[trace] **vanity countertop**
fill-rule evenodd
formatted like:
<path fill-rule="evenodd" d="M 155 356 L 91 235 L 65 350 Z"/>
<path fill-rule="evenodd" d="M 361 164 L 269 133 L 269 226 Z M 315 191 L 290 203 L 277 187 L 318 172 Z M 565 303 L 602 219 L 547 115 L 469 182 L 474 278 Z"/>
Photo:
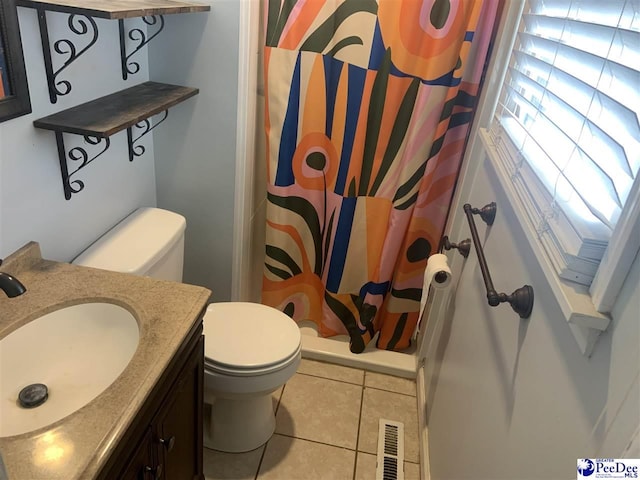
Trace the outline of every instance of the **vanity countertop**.
<path fill-rule="evenodd" d="M 38 243 L 31 242 L 7 258 L 0 270 L 15 276 L 26 286 L 28 292 L 15 298 L 8 298 L 0 291 L 0 339 L 21 326 L 48 312 L 70 305 L 89 302 L 108 302 L 127 308 L 137 318 L 140 334 L 139 345 L 131 361 L 119 377 L 101 394 L 82 408 L 53 424 L 35 431 L 15 436 L 0 438 L 0 453 L 10 480 L 93 479 L 120 440 L 154 386 L 191 329 L 198 321 L 212 293 L 206 288 L 79 266 L 42 259 Z M 0 369 L 13 367 L 1 364 Z"/>

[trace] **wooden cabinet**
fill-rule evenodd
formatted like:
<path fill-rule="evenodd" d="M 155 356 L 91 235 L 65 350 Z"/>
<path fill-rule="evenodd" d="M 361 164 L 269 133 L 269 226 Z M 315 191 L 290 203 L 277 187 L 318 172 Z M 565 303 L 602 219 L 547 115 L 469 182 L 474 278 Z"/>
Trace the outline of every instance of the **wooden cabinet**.
<path fill-rule="evenodd" d="M 141 480 L 146 474 L 148 478 L 148 470 L 153 463 L 152 458 L 152 435 L 151 428 L 148 428 L 145 434 L 138 445 L 124 470 L 124 472 L 117 477 L 120 480 Z"/>
<path fill-rule="evenodd" d="M 191 479 L 202 478 L 202 435 L 203 431 L 202 404 L 202 392 L 204 341 L 204 336 L 199 340 L 196 354 L 192 355 L 176 385 L 171 391 L 170 396 L 160 409 L 153 425 L 153 436 L 155 443 L 158 464 L 164 466 L 164 478 L 168 480 Z"/>
<path fill-rule="evenodd" d="M 201 322 L 185 342 L 178 352 L 141 409 L 140 413 L 125 434 L 122 440 L 99 474 L 97 478 L 107 480 L 205 480 L 202 472 L 203 400 L 204 340 Z"/>

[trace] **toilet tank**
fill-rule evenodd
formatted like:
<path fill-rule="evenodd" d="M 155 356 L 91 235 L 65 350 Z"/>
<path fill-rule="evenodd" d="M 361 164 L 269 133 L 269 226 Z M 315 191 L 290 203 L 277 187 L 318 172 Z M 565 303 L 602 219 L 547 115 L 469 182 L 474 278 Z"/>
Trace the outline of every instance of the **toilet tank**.
<path fill-rule="evenodd" d="M 185 217 L 173 212 L 156 208 L 142 208 L 135 211 L 107 232 L 78 256 L 72 263 L 79 265 L 146 276 L 163 280 L 182 281 L 184 250 L 184 234 L 186 223 Z"/>

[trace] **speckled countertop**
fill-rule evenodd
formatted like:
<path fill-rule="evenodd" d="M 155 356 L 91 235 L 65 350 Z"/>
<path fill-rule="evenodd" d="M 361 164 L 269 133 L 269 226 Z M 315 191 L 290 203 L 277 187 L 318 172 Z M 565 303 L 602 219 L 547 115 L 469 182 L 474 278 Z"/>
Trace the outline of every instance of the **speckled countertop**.
<path fill-rule="evenodd" d="M 8 298 L 0 291 L 0 338 L 41 315 L 69 305 L 96 301 L 113 303 L 128 309 L 138 320 L 140 335 L 138 347 L 131 361 L 119 377 L 101 394 L 81 409 L 51 425 L 32 432 L 10 437 L 0 438 L 0 451 L 10 480 L 93 479 L 113 450 L 164 370 L 207 303 L 211 292 L 205 288 L 55 262 L 42 259 L 38 243 L 31 242 L 7 258 L 0 270 L 15 276 L 26 286 L 27 292 L 19 297 Z M 14 366 L 1 365 L 2 369 Z"/>

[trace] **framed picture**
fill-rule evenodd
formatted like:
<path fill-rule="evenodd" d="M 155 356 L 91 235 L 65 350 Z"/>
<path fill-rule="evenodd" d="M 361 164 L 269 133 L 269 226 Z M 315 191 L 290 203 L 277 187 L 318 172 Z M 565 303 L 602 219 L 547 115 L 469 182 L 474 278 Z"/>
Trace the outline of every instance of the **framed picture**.
<path fill-rule="evenodd" d="M 31 105 L 19 28 L 15 0 L 0 0 L 0 122 L 23 115 L 31 113 Z"/>

